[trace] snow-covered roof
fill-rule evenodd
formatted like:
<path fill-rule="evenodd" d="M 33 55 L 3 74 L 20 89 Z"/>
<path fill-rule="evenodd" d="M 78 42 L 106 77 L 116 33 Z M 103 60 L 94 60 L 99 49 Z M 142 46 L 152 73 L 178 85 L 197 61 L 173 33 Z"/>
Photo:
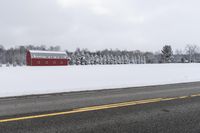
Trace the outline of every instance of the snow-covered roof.
<path fill-rule="evenodd" d="M 35 50 L 29 50 L 31 54 L 32 53 L 42 53 L 55 54 L 66 54 L 66 52 L 62 51 L 49 51 Z"/>
<path fill-rule="evenodd" d="M 29 50 L 32 58 L 47 58 L 62 59 L 66 59 L 67 57 L 67 56 L 66 52 L 58 51 L 47 51 L 33 50 Z"/>

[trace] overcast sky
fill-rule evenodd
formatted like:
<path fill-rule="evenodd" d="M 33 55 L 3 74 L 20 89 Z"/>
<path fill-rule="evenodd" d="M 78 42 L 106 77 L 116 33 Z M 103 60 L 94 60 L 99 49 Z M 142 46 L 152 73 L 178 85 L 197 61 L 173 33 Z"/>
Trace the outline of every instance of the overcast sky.
<path fill-rule="evenodd" d="M 74 50 L 78 47 L 83 48 L 87 48 L 91 50 L 96 50 L 108 48 L 133 50 L 135 49 L 155 51 L 160 50 L 164 44 L 172 45 L 173 49 L 182 48 L 187 44 L 193 44 L 200 45 L 200 0 L 0 0 L 0 43 L 7 47 L 32 44 L 37 45 L 45 44 L 46 45 L 60 45 L 64 49 Z"/>

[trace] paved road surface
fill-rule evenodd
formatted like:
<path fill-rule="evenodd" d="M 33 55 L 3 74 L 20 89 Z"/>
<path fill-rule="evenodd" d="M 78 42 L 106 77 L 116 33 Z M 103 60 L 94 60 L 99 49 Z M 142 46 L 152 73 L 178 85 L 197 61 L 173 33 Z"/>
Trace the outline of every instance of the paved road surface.
<path fill-rule="evenodd" d="M 196 83 L 181 84 L 160 86 L 121 89 L 96 91 L 72 93 L 67 93 L 52 95 L 31 96 L 18 98 L 6 98 L 0 100 L 0 120 L 9 118 L 22 117 L 24 116 L 46 114 L 54 112 L 61 112 L 83 107 L 98 105 L 102 105 L 130 101 L 140 101 L 144 99 L 159 98 L 167 99 L 169 97 L 174 99 L 147 103 L 114 108 L 110 108 L 102 110 L 95 110 L 86 112 L 82 112 L 65 115 L 61 115 L 31 119 L 16 121 L 0 123 L 0 132 L 5 133 L 10 133 L 14 132 L 25 133 L 31 132 L 36 133 L 47 133 L 64 132 L 75 133 L 84 132 L 86 133 L 91 132 L 100 133 L 107 132 L 112 133 L 123 132 L 154 133 L 158 132 L 169 133 L 175 132 L 196 133 L 200 132 L 200 96 L 190 97 L 181 97 L 184 96 L 194 95 L 200 93 L 200 83 L 196 82 Z"/>

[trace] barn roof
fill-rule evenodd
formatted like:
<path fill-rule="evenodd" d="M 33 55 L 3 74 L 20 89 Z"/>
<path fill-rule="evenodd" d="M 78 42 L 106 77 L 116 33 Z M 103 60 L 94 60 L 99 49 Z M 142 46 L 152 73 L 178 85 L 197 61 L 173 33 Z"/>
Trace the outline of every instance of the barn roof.
<path fill-rule="evenodd" d="M 66 52 L 58 51 L 47 51 L 33 50 L 29 50 L 30 54 L 31 54 L 31 58 L 51 58 L 66 59 L 67 57 L 67 56 Z"/>
<path fill-rule="evenodd" d="M 42 53 L 55 54 L 65 54 L 66 56 L 66 52 L 60 51 L 49 51 L 35 50 L 29 50 L 31 54 L 32 53 Z"/>

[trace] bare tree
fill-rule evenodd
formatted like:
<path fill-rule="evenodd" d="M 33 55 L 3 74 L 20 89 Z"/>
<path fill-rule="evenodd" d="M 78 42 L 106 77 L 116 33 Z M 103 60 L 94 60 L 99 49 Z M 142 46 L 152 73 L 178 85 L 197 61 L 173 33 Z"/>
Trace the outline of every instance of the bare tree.
<path fill-rule="evenodd" d="M 185 48 L 185 49 L 188 59 L 189 62 L 196 62 L 196 56 L 199 52 L 199 47 L 196 45 L 187 45 Z"/>

